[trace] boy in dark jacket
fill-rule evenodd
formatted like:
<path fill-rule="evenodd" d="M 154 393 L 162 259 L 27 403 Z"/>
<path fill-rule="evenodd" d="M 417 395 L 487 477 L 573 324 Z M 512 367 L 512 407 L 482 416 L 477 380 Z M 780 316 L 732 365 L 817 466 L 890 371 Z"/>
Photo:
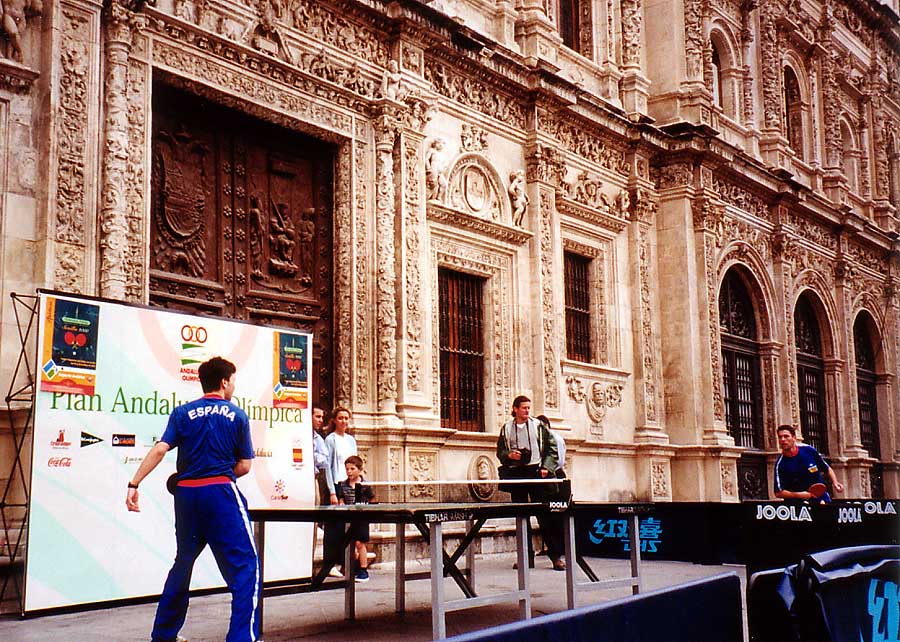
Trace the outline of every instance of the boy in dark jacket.
<path fill-rule="evenodd" d="M 364 484 L 361 475 L 363 463 L 360 457 L 354 455 L 345 459 L 345 469 L 347 473 L 347 479 L 337 484 L 338 494 L 338 503 L 342 505 L 365 504 L 371 503 L 374 498 L 374 490 Z M 356 582 L 365 582 L 369 580 L 367 543 L 370 539 L 368 522 L 351 521 L 350 530 L 351 536 L 354 541 L 359 568 L 356 573 L 355 578 Z"/>

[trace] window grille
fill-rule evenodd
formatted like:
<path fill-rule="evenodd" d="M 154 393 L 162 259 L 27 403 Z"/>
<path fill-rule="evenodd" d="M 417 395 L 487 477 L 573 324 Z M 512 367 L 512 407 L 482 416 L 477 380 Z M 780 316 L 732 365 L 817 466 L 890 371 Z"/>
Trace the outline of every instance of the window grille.
<path fill-rule="evenodd" d="M 483 279 L 466 274 L 444 269 L 439 269 L 439 330 L 441 418 L 442 427 L 470 431 L 482 431 L 484 424 L 484 411 L 483 394 L 484 384 L 483 307 Z"/>
<path fill-rule="evenodd" d="M 730 271 L 723 282 L 719 298 L 719 309 L 721 336 L 726 427 L 738 446 L 749 448 L 763 448 L 762 421 L 762 397 L 760 371 L 759 347 L 756 337 L 756 325 L 754 311 L 747 288 L 737 273 Z"/>
<path fill-rule="evenodd" d="M 802 296 L 798 301 L 794 312 L 795 338 L 797 353 L 797 373 L 802 435 L 806 443 L 814 447 L 824 456 L 828 451 L 824 363 L 822 357 L 822 348 L 818 323 L 811 304 L 806 296 Z"/>
<path fill-rule="evenodd" d="M 590 259 L 576 254 L 565 252 L 565 292 L 566 336 L 567 358 L 583 362 L 591 362 L 591 330 L 589 280 Z"/>

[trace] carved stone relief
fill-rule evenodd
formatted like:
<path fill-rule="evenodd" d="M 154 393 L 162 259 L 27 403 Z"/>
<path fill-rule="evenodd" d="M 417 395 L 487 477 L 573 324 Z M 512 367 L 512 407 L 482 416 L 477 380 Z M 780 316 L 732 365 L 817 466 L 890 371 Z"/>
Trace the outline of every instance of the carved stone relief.
<path fill-rule="evenodd" d="M 651 491 L 651 499 L 655 500 L 671 498 L 671 492 L 669 464 L 667 461 L 651 461 L 650 465 Z"/>
<path fill-rule="evenodd" d="M 605 385 L 598 381 L 593 382 L 586 388 L 580 378 L 572 376 L 566 376 L 566 387 L 569 397 L 579 404 L 584 403 L 590 422 L 589 429 L 591 434 L 603 437 L 603 421 L 609 409 L 621 406 L 623 398 L 622 393 L 625 385 L 617 383 Z"/>
<path fill-rule="evenodd" d="M 437 454 L 433 452 L 416 451 L 410 450 L 407 467 L 410 477 L 410 481 L 422 482 L 433 481 L 436 479 L 436 474 Z M 417 484 L 411 486 L 409 490 L 410 496 L 414 498 L 435 498 L 435 485 L 431 484 Z"/>
<path fill-rule="evenodd" d="M 476 125 L 472 125 L 464 123 L 461 126 L 460 141 L 462 152 L 482 152 L 486 150 L 488 146 L 488 135 L 487 131 Z"/>
<path fill-rule="evenodd" d="M 486 502 L 491 500 L 497 491 L 497 485 L 494 483 L 479 483 L 479 480 L 486 480 L 496 478 L 496 469 L 494 460 L 486 455 L 478 455 L 473 457 L 470 461 L 467 472 L 467 479 L 476 480 L 469 484 L 469 491 L 473 498 L 479 501 Z"/>
<path fill-rule="evenodd" d="M 501 122 L 515 129 L 522 130 L 526 129 L 526 112 L 524 107 L 512 98 L 497 91 L 496 85 L 490 85 L 456 73 L 451 67 L 433 59 L 426 59 L 425 70 L 425 78 L 429 81 L 436 92 L 461 104 L 476 110 Z"/>
<path fill-rule="evenodd" d="M 60 97 L 57 116 L 58 128 L 58 168 L 55 223 L 55 240 L 81 247 L 85 238 L 85 154 L 88 147 L 88 102 L 92 89 L 88 88 L 92 78 L 89 68 L 91 62 L 87 44 L 91 39 L 91 22 L 87 16 L 74 10 L 64 9 L 62 13 L 62 27 Z M 80 256 L 77 260 L 80 270 L 84 259 Z"/>
<path fill-rule="evenodd" d="M 724 461 L 720 463 L 721 489 L 722 493 L 725 498 L 733 499 L 738 496 L 736 480 L 735 478 L 736 474 L 735 467 L 730 463 Z"/>
<path fill-rule="evenodd" d="M 453 164 L 449 171 L 447 181 L 447 204 L 454 209 L 476 217 L 509 224 L 513 223 L 508 199 L 504 197 L 504 191 L 502 182 L 495 168 L 480 154 L 468 153 L 460 156 Z"/>
<path fill-rule="evenodd" d="M 622 18 L 622 58 L 623 66 L 640 66 L 642 46 L 642 25 L 643 13 L 642 0 L 622 0 L 621 4 Z"/>
<path fill-rule="evenodd" d="M 41 16 L 43 9 L 41 0 L 6 0 L 0 8 L 2 15 L 0 22 L 0 33 L 3 37 L 5 48 L 5 57 L 20 63 L 24 62 L 23 40 L 28 23 Z"/>

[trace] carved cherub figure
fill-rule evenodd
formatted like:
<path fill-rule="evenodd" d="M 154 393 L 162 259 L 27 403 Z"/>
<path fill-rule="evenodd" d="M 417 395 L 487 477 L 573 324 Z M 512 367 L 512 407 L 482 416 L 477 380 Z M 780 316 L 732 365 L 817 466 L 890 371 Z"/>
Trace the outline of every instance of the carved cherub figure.
<path fill-rule="evenodd" d="M 509 178 L 510 182 L 508 190 L 512 211 L 512 217 L 514 225 L 521 226 L 528 204 L 530 200 L 526 192 L 525 174 L 521 169 L 510 173 Z"/>
<path fill-rule="evenodd" d="M 0 24 L 8 42 L 7 57 L 18 62 L 23 62 L 22 35 L 27 17 L 40 15 L 42 11 L 42 0 L 1 0 L 0 7 L 2 11 L 2 18 Z"/>
<path fill-rule="evenodd" d="M 437 138 L 432 140 L 427 150 L 425 158 L 426 172 L 426 184 L 428 191 L 428 199 L 443 202 L 446 198 L 448 186 L 447 166 L 447 161 L 443 152 L 444 146 L 444 140 Z"/>
<path fill-rule="evenodd" d="M 382 79 L 381 96 L 391 100 L 402 100 L 404 92 L 401 82 L 402 76 L 398 63 L 394 60 L 390 60 L 386 71 Z"/>

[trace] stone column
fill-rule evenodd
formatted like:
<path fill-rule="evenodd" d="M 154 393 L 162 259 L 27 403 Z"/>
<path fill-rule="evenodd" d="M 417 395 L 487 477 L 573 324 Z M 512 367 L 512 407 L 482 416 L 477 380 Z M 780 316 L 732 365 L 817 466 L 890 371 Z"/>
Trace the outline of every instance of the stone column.
<path fill-rule="evenodd" d="M 100 273 L 99 294 L 104 297 L 120 300 L 126 299 L 127 270 L 126 254 L 128 242 L 127 203 L 126 197 L 127 183 L 129 137 L 128 108 L 128 54 L 132 44 L 134 26 L 133 22 L 134 14 L 118 2 L 113 2 L 106 7 L 104 16 L 106 40 L 105 55 L 106 76 L 104 86 L 105 127 L 102 151 L 102 178 L 99 232 Z"/>
<path fill-rule="evenodd" d="M 376 322 L 375 357 L 377 410 L 387 415 L 396 415 L 397 381 L 396 371 L 397 355 L 396 269 L 395 228 L 396 209 L 395 194 L 394 153 L 399 127 L 400 107 L 394 100 L 382 99 L 376 106 L 373 121 L 375 137 L 375 236 Z"/>

